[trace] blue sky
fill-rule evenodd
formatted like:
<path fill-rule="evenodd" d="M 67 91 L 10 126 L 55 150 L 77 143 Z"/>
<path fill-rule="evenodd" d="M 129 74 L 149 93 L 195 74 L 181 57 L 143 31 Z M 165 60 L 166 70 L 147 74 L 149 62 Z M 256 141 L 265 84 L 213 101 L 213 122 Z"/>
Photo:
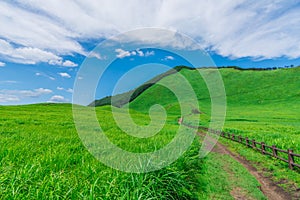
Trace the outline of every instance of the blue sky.
<path fill-rule="evenodd" d="M 244 67 L 282 67 L 286 65 L 300 65 L 300 1 L 248 1 L 244 0 L 204 1 L 193 0 L 181 1 L 177 0 L 149 1 L 98 1 L 94 0 L 78 1 L 72 0 L 63 2 L 58 0 L 46 1 L 40 1 L 12 0 L 14 1 L 0 1 L 0 105 L 23 104 L 46 102 L 71 102 L 74 82 L 82 63 L 87 57 L 95 59 L 105 59 L 105 55 L 90 53 L 99 43 L 124 32 L 147 27 L 166 29 L 186 35 L 197 42 L 203 49 L 209 53 L 217 66 L 223 66 L 234 65 Z M 112 50 L 115 59 L 102 81 L 96 93 L 96 99 L 111 94 L 111 89 L 104 85 L 109 85 L 120 75 L 135 66 L 145 64 L 156 69 L 152 72 L 147 70 L 139 76 L 131 83 L 120 89 L 124 91 L 165 70 L 165 68 L 159 68 L 159 64 L 172 67 L 187 64 L 183 60 L 170 52 L 162 51 L 155 49 L 129 49 L 125 47 L 120 47 Z M 163 36 L 157 36 L 158 46 L 165 44 L 167 38 Z M 186 48 L 186 46 L 173 43 L 168 45 L 174 48 Z"/>

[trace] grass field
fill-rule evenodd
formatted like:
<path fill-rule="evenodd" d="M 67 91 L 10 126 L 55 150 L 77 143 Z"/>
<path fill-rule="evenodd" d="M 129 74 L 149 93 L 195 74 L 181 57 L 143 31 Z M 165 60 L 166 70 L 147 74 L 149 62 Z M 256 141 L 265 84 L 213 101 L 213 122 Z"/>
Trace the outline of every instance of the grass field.
<path fill-rule="evenodd" d="M 196 198 L 199 179 L 198 177 L 201 172 L 201 161 L 197 157 L 199 146 L 196 141 L 185 155 L 171 165 L 159 171 L 141 174 L 133 174 L 118 171 L 105 166 L 95 159 L 83 146 L 76 132 L 72 116 L 71 105 L 40 104 L 40 105 L 17 106 L 1 107 L 0 128 L 0 173 L 0 199 L 64 199 L 68 198 L 75 199 L 81 198 L 86 199 L 178 199 Z M 168 126 L 169 131 L 165 135 L 139 145 L 124 145 L 124 139 L 127 143 L 132 141 L 121 136 L 122 132 L 116 128 L 108 132 L 108 136 L 115 142 L 128 150 L 138 152 L 147 151 L 164 144 L 172 135 L 172 125 Z M 105 117 L 110 118 L 106 107 L 97 109 L 97 113 L 103 127 L 108 129 L 115 127 Z M 137 119 L 141 120 L 142 115 L 138 114 Z"/>
<path fill-rule="evenodd" d="M 222 157 L 213 153 L 203 159 L 199 159 L 198 155 L 201 141 L 197 137 L 189 149 L 176 161 L 170 165 L 160 170 L 148 173 L 127 173 L 115 170 L 102 164 L 90 154 L 81 141 L 76 131 L 72 115 L 72 106 L 68 104 L 38 104 L 19 106 L 0 106 L 0 199 L 173 199 L 210 199 L 217 197 L 224 199 L 233 199 L 230 192 L 235 188 L 239 188 L 254 199 L 265 199 L 257 187 L 258 183 L 241 165 L 230 158 L 225 162 Z M 270 71 L 243 71 L 231 69 L 220 69 L 223 78 L 227 95 L 227 113 L 224 129 L 271 144 L 275 144 L 281 148 L 292 148 L 296 152 L 300 152 L 300 122 L 299 106 L 300 90 L 296 87 L 300 85 L 299 68 Z M 141 94 L 129 104 L 131 117 L 138 125 L 146 125 L 150 123 L 148 111 L 152 105 L 159 103 L 166 109 L 168 115 L 161 131 L 153 137 L 145 139 L 134 138 L 124 133 L 113 120 L 109 106 L 96 107 L 96 112 L 99 123 L 110 140 L 115 144 L 127 151 L 141 153 L 154 151 L 161 148 L 170 142 L 178 130 L 177 119 L 180 115 L 178 103 L 175 96 L 167 89 L 159 85 L 153 85 Z M 210 99 L 208 91 L 203 81 L 196 70 L 183 69 L 179 72 L 188 79 L 196 93 L 201 112 L 200 125 L 207 125 L 210 121 Z M 278 179 L 287 179 L 299 185 L 298 173 L 290 171 L 281 165 L 276 165 L 274 160 L 259 156 L 249 150 L 231 148 L 242 153 L 257 162 L 264 163 L 273 162 L 272 166 L 265 164 Z M 174 85 L 178 84 L 173 74 L 161 80 Z M 118 116 L 125 119 L 124 109 L 120 108 L 116 110 Z M 189 105 L 185 114 L 191 111 L 193 105 Z M 160 119 L 162 115 L 154 113 L 154 117 Z M 193 115 L 186 119 L 193 121 Z M 228 168 L 224 172 L 224 165 Z M 211 73 L 207 70 L 203 73 Z"/>
<path fill-rule="evenodd" d="M 217 173 L 224 174 L 222 169 L 215 170 L 210 166 L 217 164 L 198 157 L 199 145 L 199 138 L 196 138 L 189 150 L 174 163 L 160 170 L 142 174 L 120 172 L 104 165 L 93 157 L 82 144 L 76 132 L 71 111 L 71 105 L 65 104 L 41 104 L 37 105 L 17 106 L 0 106 L 1 113 L 0 122 L 0 144 L 0 199 L 122 199 L 208 199 L 212 196 L 221 195 L 227 199 L 233 199 L 227 189 L 233 187 L 233 183 L 227 183 L 221 188 L 217 185 L 211 184 L 210 177 Z M 137 139 L 133 141 L 116 127 L 114 123 L 105 123 L 110 121 L 112 116 L 109 107 L 101 107 L 96 110 L 102 128 L 107 129 L 107 136 L 115 143 L 126 150 L 134 152 L 145 152 L 162 147 L 173 137 L 178 126 L 174 121 L 174 116 L 170 116 L 168 125 L 155 137 L 142 142 Z M 258 183 L 247 173 L 244 180 L 250 180 L 253 184 L 248 190 L 257 190 L 258 196 L 263 196 L 256 187 Z M 140 123 L 148 121 L 148 116 L 143 120 L 143 114 L 135 112 L 136 121 Z M 207 158 L 217 162 L 217 158 Z M 242 171 L 242 166 L 237 166 Z"/>
<path fill-rule="evenodd" d="M 269 145 L 275 145 L 279 148 L 284 149 L 293 149 L 295 152 L 300 153 L 300 103 L 300 92 L 299 88 L 300 82 L 300 67 L 295 68 L 274 70 L 269 71 L 247 70 L 241 70 L 224 68 L 219 70 L 224 82 L 227 100 L 227 109 L 225 123 L 223 130 L 264 142 Z M 268 174 L 274 176 L 277 181 L 288 179 L 299 187 L 300 181 L 298 173 L 293 172 L 287 169 L 287 164 L 268 158 L 259 156 L 254 156 L 252 150 L 245 150 L 244 146 L 240 147 L 234 143 L 231 146 L 247 158 L 262 164 L 261 168 L 267 168 L 269 172 Z M 199 108 L 203 113 L 201 114 L 200 125 L 208 126 L 210 119 L 210 111 L 211 107 L 209 94 L 204 82 L 201 78 L 196 70 L 184 69 L 180 71 L 189 81 L 196 92 L 200 107 Z M 153 99 L 160 99 L 166 109 L 174 113 L 179 107 L 174 96 L 168 95 L 169 91 L 165 88 L 156 85 L 147 90 L 131 103 L 131 108 L 142 111 L 146 111 L 143 102 L 147 102 L 151 105 L 155 103 Z M 187 122 L 193 124 L 194 116 L 189 116 L 185 118 Z M 205 73 L 209 73 L 211 69 L 198 69 Z M 152 103 L 146 100 L 147 96 L 153 97 Z M 168 81 L 172 81 L 174 75 L 167 77 Z M 295 158 L 296 162 L 300 163 L 300 159 Z M 251 153 L 244 153 L 249 151 Z"/>

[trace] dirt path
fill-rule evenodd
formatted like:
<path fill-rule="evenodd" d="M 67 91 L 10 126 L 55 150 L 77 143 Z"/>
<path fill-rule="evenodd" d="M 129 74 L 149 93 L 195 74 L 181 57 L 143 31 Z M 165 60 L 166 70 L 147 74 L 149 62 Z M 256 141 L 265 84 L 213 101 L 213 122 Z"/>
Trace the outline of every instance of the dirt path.
<path fill-rule="evenodd" d="M 239 155 L 234 154 L 230 151 L 223 145 L 217 142 L 213 149 L 213 152 L 229 155 L 230 156 L 234 159 L 240 163 L 258 180 L 261 185 L 260 189 L 268 199 L 273 200 L 289 200 L 293 199 L 291 195 L 286 192 L 280 187 L 273 183 L 271 179 L 265 177 L 254 168 L 249 162 Z M 241 198 L 238 192 L 234 191 L 233 190 L 232 194 L 235 199 L 244 199 L 242 198 Z"/>
<path fill-rule="evenodd" d="M 215 146 L 214 146 L 212 151 L 217 153 L 222 154 L 228 155 L 241 164 L 255 177 L 260 184 L 260 189 L 266 197 L 270 200 L 295 200 L 299 199 L 297 194 L 296 196 L 295 196 L 288 193 L 282 188 L 275 184 L 271 179 L 271 178 L 263 176 L 264 175 L 251 165 L 251 163 L 238 154 L 234 154 L 223 145 L 218 142 L 216 142 Z M 232 191 L 231 193 L 234 198 L 243 200 L 248 198 L 240 192 L 238 187 L 237 190 Z M 205 133 L 201 132 L 198 132 L 198 135 L 201 137 L 205 136 Z M 198 128 L 193 126 L 183 124 L 186 126 L 192 128 Z M 182 123 L 183 119 L 182 117 L 178 122 L 180 124 Z"/>

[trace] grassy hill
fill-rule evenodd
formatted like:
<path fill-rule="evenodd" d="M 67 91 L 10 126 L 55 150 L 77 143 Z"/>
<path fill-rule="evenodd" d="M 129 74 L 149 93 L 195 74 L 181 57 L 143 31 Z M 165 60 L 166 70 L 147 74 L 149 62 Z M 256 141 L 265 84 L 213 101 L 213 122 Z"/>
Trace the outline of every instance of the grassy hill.
<path fill-rule="evenodd" d="M 230 132 L 264 142 L 269 145 L 275 145 L 280 148 L 285 149 L 293 149 L 295 152 L 300 153 L 300 90 L 300 67 L 294 68 L 270 70 L 242 70 L 235 68 L 223 68 L 219 70 L 223 80 L 227 99 L 227 107 L 224 130 Z M 145 91 L 129 104 L 129 108 L 147 113 L 150 107 L 158 102 L 162 104 L 169 113 L 180 113 L 178 101 L 175 96 L 167 89 L 157 84 Z M 291 175 L 288 169 L 285 171 L 287 164 L 253 154 L 252 149 L 248 150 L 234 143 L 230 144 L 226 141 L 222 141 L 245 157 L 253 161 L 255 165 L 262 162 L 262 168 L 268 171 L 267 173 L 273 176 L 275 174 L 276 181 L 288 178 L 299 185 L 300 178 L 297 174 Z M 179 72 L 184 75 L 191 84 L 197 95 L 199 103 L 199 108 L 203 113 L 201 114 L 200 125 L 207 126 L 210 121 L 210 113 L 211 105 L 209 93 L 203 80 L 197 71 L 193 70 L 184 69 Z M 173 74 L 162 80 L 176 84 Z M 193 114 L 184 119 L 193 123 Z M 208 74 L 211 69 L 196 69 Z M 300 159 L 296 158 L 296 162 L 300 164 Z M 278 171 L 274 172 L 280 165 Z"/>
<path fill-rule="evenodd" d="M 240 105 L 262 105 L 278 103 L 289 104 L 297 102 L 300 96 L 299 89 L 300 78 L 299 77 L 300 67 L 297 68 L 272 70 L 268 71 L 250 70 L 244 70 L 229 68 L 223 68 L 219 69 L 223 79 L 226 92 L 228 106 L 229 105 L 235 106 Z M 132 108 L 140 109 L 139 108 L 138 104 L 158 99 L 164 101 L 164 104 L 169 104 L 177 101 L 175 98 L 169 98 L 168 90 L 164 89 L 157 85 L 155 85 L 151 88 L 149 88 L 133 100 L 132 104 Z M 192 85 L 198 97 L 199 101 L 209 101 L 210 97 L 204 81 L 195 70 L 184 69 L 180 71 Z M 171 74 L 170 76 L 165 78 L 176 83 Z M 196 69 L 205 73 L 211 69 Z M 147 99 L 147 95 L 154 98 Z M 167 98 L 167 100 L 163 99 Z"/>
<path fill-rule="evenodd" d="M 188 69 L 193 70 L 193 68 L 191 68 L 183 66 L 178 66 L 174 68 L 153 78 L 135 89 L 121 94 L 115 95 L 113 100 L 112 101 L 112 96 L 108 96 L 98 100 L 96 100 L 89 104 L 89 106 L 97 106 L 112 105 L 116 107 L 121 107 L 128 103 L 132 101 L 136 98 L 142 93 L 149 88 L 162 79 L 183 69 Z"/>
<path fill-rule="evenodd" d="M 229 68 L 218 69 L 223 79 L 227 100 L 227 108 L 225 128 L 241 132 L 246 131 L 251 136 L 255 135 L 258 140 L 266 139 L 267 135 L 283 134 L 283 138 L 288 137 L 286 133 L 291 133 L 291 138 L 282 140 L 282 143 L 287 143 L 287 140 L 293 139 L 294 135 L 300 134 L 300 92 L 299 88 L 300 84 L 300 67 L 295 68 L 272 70 L 244 70 Z M 129 104 L 130 108 L 136 110 L 144 112 L 148 112 L 150 107 L 158 102 L 173 113 L 179 112 L 179 106 L 175 95 L 171 93 L 168 89 L 156 84 L 142 93 Z M 204 81 L 196 70 L 183 69 L 179 72 L 185 76 L 192 86 L 197 96 L 200 105 L 199 110 L 203 111 L 201 123 L 206 125 L 210 119 L 210 98 L 208 90 Z M 174 75 L 170 75 L 162 80 L 167 82 L 178 83 L 173 79 Z M 300 150 L 300 146 L 293 142 L 289 142 L 291 147 Z M 196 69 L 208 74 L 211 69 Z M 283 147 L 288 147 L 282 144 Z"/>
<path fill-rule="evenodd" d="M 299 88 L 300 82 L 300 67 L 286 69 L 266 70 L 259 70 L 251 69 L 245 70 L 234 67 L 235 68 L 220 68 L 219 71 L 223 80 L 226 93 L 227 106 L 226 119 L 224 129 L 242 134 L 270 144 L 274 144 L 282 148 L 292 148 L 300 153 L 300 141 L 299 137 L 300 131 L 300 92 Z M 156 78 L 158 84 L 152 85 L 146 88 L 138 87 L 143 89 L 138 91 L 127 105 L 130 109 L 145 113 L 148 113 L 150 107 L 158 103 L 164 107 L 168 113 L 179 116 L 180 114 L 180 107 L 176 95 L 159 83 L 167 83 L 175 87 L 179 87 L 184 92 L 185 88 L 176 79 L 176 74 L 172 73 L 166 76 L 166 74 Z M 185 77 L 192 86 L 197 96 L 199 106 L 198 110 L 202 112 L 200 124 L 207 125 L 210 121 L 211 104 L 209 92 L 204 81 L 199 74 L 199 71 L 205 74 L 209 74 L 212 69 L 202 68 L 196 70 L 183 67 L 179 67 L 177 71 Z M 120 100 L 128 94 L 120 94 Z M 191 114 L 193 108 L 189 111 Z"/>

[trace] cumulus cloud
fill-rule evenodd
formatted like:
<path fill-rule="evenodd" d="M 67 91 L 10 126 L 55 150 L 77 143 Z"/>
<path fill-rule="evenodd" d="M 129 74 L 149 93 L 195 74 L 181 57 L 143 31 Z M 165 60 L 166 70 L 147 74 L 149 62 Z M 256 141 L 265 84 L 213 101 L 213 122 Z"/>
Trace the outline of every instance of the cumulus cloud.
<path fill-rule="evenodd" d="M 96 52 L 93 51 L 89 53 L 88 56 L 89 58 L 93 58 L 94 57 L 100 60 L 105 60 L 106 58 L 106 56 L 103 56 Z"/>
<path fill-rule="evenodd" d="M 73 89 L 71 88 L 67 88 L 69 89 L 64 90 L 69 93 L 73 93 Z"/>
<path fill-rule="evenodd" d="M 4 58 L 8 61 L 29 64 L 44 62 L 51 64 L 62 64 L 66 62 L 62 60 L 63 55 L 70 55 L 77 53 L 87 56 L 86 50 L 81 46 L 80 41 L 91 39 L 108 38 L 118 33 L 144 27 L 150 27 L 165 28 L 184 33 L 199 42 L 203 48 L 216 52 L 221 55 L 236 58 L 244 57 L 263 58 L 273 58 L 283 56 L 290 58 L 300 57 L 300 7 L 297 1 L 268 0 L 262 1 L 228 0 L 221 1 L 213 0 L 209 1 L 203 0 L 164 0 L 142 1 L 105 1 L 87 0 L 83 2 L 72 0 L 65 2 L 59 0 L 45 1 L 33 0 L 29 1 L 23 0 L 15 1 L 0 1 L 0 37 L 3 41 L 0 45 L 0 58 Z M 165 35 L 152 36 L 164 45 L 170 44 L 176 47 L 185 48 L 189 46 L 185 41 L 178 40 L 172 44 Z M 138 52 L 118 51 L 118 55 L 123 58 L 133 53 L 138 54 Z M 122 20 L 125 15 L 127 20 Z M 137 35 L 136 38 L 144 38 Z M 100 59 L 101 56 L 94 56 Z"/>
<path fill-rule="evenodd" d="M 146 51 L 145 54 L 142 50 L 138 49 L 131 51 L 129 51 L 118 48 L 119 49 L 115 49 L 116 54 L 117 53 L 116 57 L 121 59 L 126 57 L 135 56 L 146 57 L 155 55 L 155 52 L 153 51 Z"/>
<path fill-rule="evenodd" d="M 165 56 L 162 60 L 166 61 L 168 60 L 172 60 L 176 59 L 172 56 Z"/>
<path fill-rule="evenodd" d="M 115 49 L 116 54 L 117 53 L 116 57 L 119 58 L 129 57 L 129 56 L 133 55 L 130 51 L 126 51 L 122 49 L 118 48 L 120 49 Z"/>
<path fill-rule="evenodd" d="M 50 51 L 42 50 L 38 48 L 34 47 L 15 47 L 10 43 L 2 39 L 0 39 L 0 56 L 5 59 L 12 62 L 26 64 L 36 64 L 42 62 L 49 63 L 47 64 L 54 65 L 58 65 L 70 67 L 74 67 L 78 65 L 68 60 L 64 61 L 63 62 L 63 58 Z"/>
<path fill-rule="evenodd" d="M 155 52 L 153 51 L 146 51 L 145 56 L 146 57 L 150 56 L 154 56 L 155 54 Z"/>
<path fill-rule="evenodd" d="M 69 67 L 76 67 L 79 65 L 69 60 L 67 60 L 63 62 L 62 65 L 62 66 Z"/>
<path fill-rule="evenodd" d="M 62 72 L 63 73 L 58 73 L 61 77 L 66 78 L 71 78 L 71 77 L 68 73 Z"/>
<path fill-rule="evenodd" d="M 1 93 L 1 92 L 0 90 L 0 103 L 15 102 L 21 101 L 20 100 L 17 96 L 8 94 L 5 94 Z"/>
<path fill-rule="evenodd" d="M 52 90 L 43 88 L 37 88 L 39 89 L 29 90 L 8 90 L 4 89 L 0 90 L 0 101 L 1 103 L 10 102 L 16 102 L 21 100 L 25 98 L 36 98 L 52 93 Z"/>
<path fill-rule="evenodd" d="M 4 67 L 6 64 L 5 63 L 0 61 L 0 67 Z"/>
<path fill-rule="evenodd" d="M 57 103 L 67 102 L 69 100 L 66 99 L 64 99 L 66 98 L 60 95 L 55 95 L 51 97 L 48 102 Z"/>
<path fill-rule="evenodd" d="M 62 87 L 58 87 L 55 89 L 62 91 L 68 92 L 69 93 L 73 93 L 73 89 L 71 88 L 66 89 Z"/>

